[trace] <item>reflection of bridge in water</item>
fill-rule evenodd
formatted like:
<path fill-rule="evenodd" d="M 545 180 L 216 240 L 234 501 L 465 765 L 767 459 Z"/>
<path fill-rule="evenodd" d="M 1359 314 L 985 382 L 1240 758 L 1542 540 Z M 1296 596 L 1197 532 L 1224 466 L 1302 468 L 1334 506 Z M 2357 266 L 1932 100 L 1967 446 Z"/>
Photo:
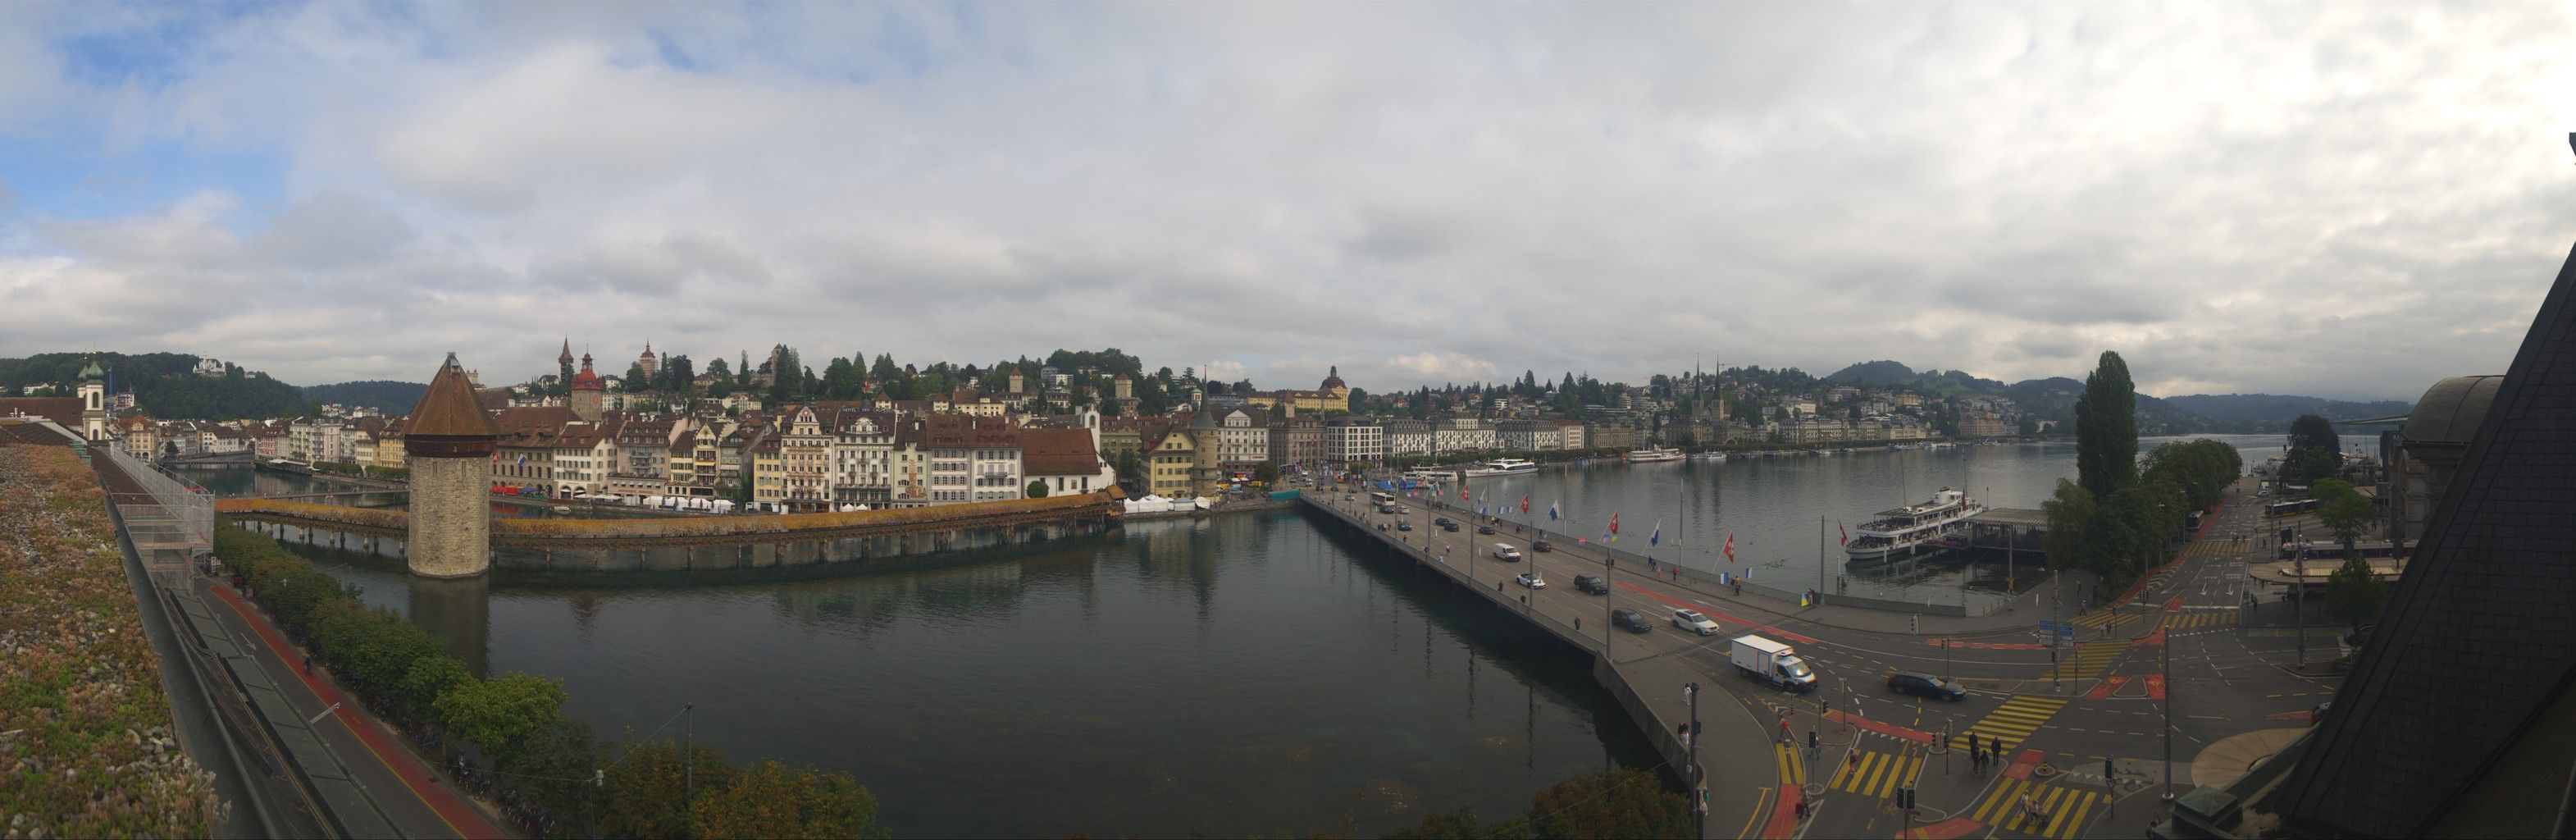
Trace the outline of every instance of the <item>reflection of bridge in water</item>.
<path fill-rule="evenodd" d="M 402 496 L 410 494 L 410 490 L 406 488 L 376 489 L 362 489 L 323 491 L 244 497 L 237 497 L 276 500 L 296 500 L 321 499 L 354 496 Z"/>

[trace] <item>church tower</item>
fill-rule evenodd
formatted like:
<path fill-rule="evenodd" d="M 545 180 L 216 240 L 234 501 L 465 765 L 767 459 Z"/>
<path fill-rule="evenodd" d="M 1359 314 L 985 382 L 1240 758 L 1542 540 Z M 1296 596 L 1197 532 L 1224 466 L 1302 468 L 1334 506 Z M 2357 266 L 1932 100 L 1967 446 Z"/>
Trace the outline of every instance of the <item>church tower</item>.
<path fill-rule="evenodd" d="M 411 573 L 425 577 L 456 578 L 482 575 L 489 569 L 489 462 L 496 447 L 497 430 L 482 411 L 453 352 L 432 379 L 424 395 L 412 411 L 403 443 L 412 463 L 407 560 Z"/>
<path fill-rule="evenodd" d="M 636 363 L 646 381 L 635 383 L 629 383 L 627 389 L 631 391 L 649 389 L 652 378 L 656 376 L 659 369 L 659 361 L 651 349 L 648 339 L 642 353 Z"/>
<path fill-rule="evenodd" d="M 1191 472 L 1192 495 L 1204 498 L 1214 496 L 1225 482 L 1219 463 L 1220 448 L 1219 443 L 1220 432 L 1213 409 L 1202 405 L 1190 430 L 1194 460 Z"/>
<path fill-rule="evenodd" d="M 591 356 L 585 352 L 581 358 L 580 371 L 572 377 L 570 406 L 577 419 L 589 422 L 598 422 L 602 411 L 604 384 L 594 370 Z"/>
<path fill-rule="evenodd" d="M 109 434 L 107 419 L 105 374 L 93 359 L 79 373 L 78 393 L 82 403 L 83 434 L 87 440 L 98 441 L 107 439 Z"/>
<path fill-rule="evenodd" d="M 567 386 L 574 375 L 574 356 L 570 353 L 568 335 L 564 341 L 559 357 L 560 376 L 558 383 Z"/>

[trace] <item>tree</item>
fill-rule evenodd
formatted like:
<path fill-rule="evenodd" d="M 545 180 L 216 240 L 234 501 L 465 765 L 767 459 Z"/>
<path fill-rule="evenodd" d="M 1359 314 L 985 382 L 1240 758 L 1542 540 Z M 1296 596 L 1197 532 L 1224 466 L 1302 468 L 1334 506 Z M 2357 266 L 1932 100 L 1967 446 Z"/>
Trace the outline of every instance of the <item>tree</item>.
<path fill-rule="evenodd" d="M 2321 523 L 2334 533 L 2338 542 L 2342 543 L 2348 558 L 2358 556 L 2357 541 L 2376 520 L 2377 512 L 2369 501 L 2361 496 L 2351 483 L 2338 479 L 2326 478 L 2315 481 L 2311 495 L 2318 501 L 2317 514 Z"/>
<path fill-rule="evenodd" d="M 1604 837 L 1635 838 L 1673 838 L 1695 836 L 1691 805 L 1682 795 L 1666 790 L 1658 778 L 1644 771 L 1622 767 L 1600 774 L 1582 776 L 1559 783 L 1535 795 L 1525 817 L 1534 836 L 1551 838 Z"/>
<path fill-rule="evenodd" d="M 2291 483 L 2311 483 L 2318 479 L 2329 478 L 2340 468 L 2340 442 L 2331 422 L 2320 415 L 2304 414 L 2292 422 L 2288 438 L 2289 449 L 2284 459 L 2285 473 L 2282 480 Z"/>
<path fill-rule="evenodd" d="M 848 774 L 789 768 L 771 759 L 741 770 L 728 785 L 697 798 L 689 818 L 696 837 L 879 837 L 887 834 L 874 824 L 878 808 L 875 798 Z"/>
<path fill-rule="evenodd" d="M 434 705 L 442 722 L 504 765 L 511 765 L 525 749 L 527 738 L 553 723 L 566 696 L 558 680 L 515 672 L 492 679 L 457 683 L 439 697 Z"/>
<path fill-rule="evenodd" d="M 394 688 L 395 697 L 416 714 L 427 719 L 436 719 L 435 701 L 456 685 L 474 679 L 461 661 L 449 654 L 416 659 Z"/>
<path fill-rule="evenodd" d="M 1049 495 L 1049 489 L 1046 482 L 1042 479 L 1030 480 L 1025 489 L 1025 496 L 1032 499 L 1045 498 Z"/>
<path fill-rule="evenodd" d="M 736 771 L 717 750 L 701 745 L 689 753 L 693 760 L 684 760 L 682 746 L 666 739 L 632 746 L 616 764 L 605 766 L 605 797 L 598 837 L 690 837 L 693 821 L 686 801 L 688 781 L 693 767 L 695 796 L 707 796 L 730 785 Z"/>
<path fill-rule="evenodd" d="M 1417 823 L 1396 829 L 1382 836 L 1388 840 L 1488 840 L 1500 837 L 1523 837 L 1529 834 L 1527 824 L 1521 819 L 1517 818 L 1496 824 L 1480 824 L 1471 807 L 1453 811 L 1439 812 L 1426 815 Z"/>
<path fill-rule="evenodd" d="M 2086 379 L 2085 389 L 2075 405 L 2075 420 L 2077 425 L 2079 482 L 2098 498 L 2106 497 L 2134 481 L 2137 452 L 2134 385 L 2124 361 L 2113 351 L 2102 352 L 2097 367 Z"/>
<path fill-rule="evenodd" d="M 651 384 L 644 374 L 640 361 L 631 363 L 623 378 L 625 390 L 632 391 L 651 390 Z"/>
<path fill-rule="evenodd" d="M 1266 486 L 1278 484 L 1280 476 L 1279 465 L 1265 460 L 1256 466 L 1252 478 Z"/>
<path fill-rule="evenodd" d="M 2326 589 L 2327 609 L 2329 615 L 2355 629 L 2375 621 L 2389 599 L 2388 587 L 2357 553 L 2348 552 L 2345 561 L 2329 577 Z"/>
<path fill-rule="evenodd" d="M 2092 494 L 2076 483 L 2060 478 L 2052 497 L 2042 503 L 2046 518 L 2046 530 L 2042 541 L 2046 563 L 2052 570 L 2063 570 L 2075 567 L 2089 546 L 2085 532 L 2096 516 L 2099 508 Z"/>

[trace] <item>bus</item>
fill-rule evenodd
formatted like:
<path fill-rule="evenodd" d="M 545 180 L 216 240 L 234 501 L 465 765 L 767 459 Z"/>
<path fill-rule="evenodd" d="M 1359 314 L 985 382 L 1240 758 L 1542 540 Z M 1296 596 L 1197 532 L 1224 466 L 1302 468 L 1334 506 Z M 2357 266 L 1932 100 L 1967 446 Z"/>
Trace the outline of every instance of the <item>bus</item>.
<path fill-rule="evenodd" d="M 2317 500 L 2310 498 L 2296 500 L 2273 502 L 2266 505 L 2264 514 L 2271 518 L 2285 517 L 2314 511 L 2317 505 Z"/>
<path fill-rule="evenodd" d="M 2386 541 L 2364 541 L 2356 544 L 2355 549 L 2366 559 L 2385 559 L 2403 556 L 2411 553 L 2412 545 L 2399 546 Z M 2309 541 L 2304 544 L 2309 560 L 2339 560 L 2344 556 L 2342 543 L 2333 541 Z M 2285 541 L 2279 545 L 2277 559 L 2285 561 L 2297 559 L 2302 543 Z"/>
<path fill-rule="evenodd" d="M 1379 505 L 1392 504 L 1396 498 L 1392 493 L 1380 491 L 1374 491 L 1370 493 L 1370 499 L 1373 504 Z"/>

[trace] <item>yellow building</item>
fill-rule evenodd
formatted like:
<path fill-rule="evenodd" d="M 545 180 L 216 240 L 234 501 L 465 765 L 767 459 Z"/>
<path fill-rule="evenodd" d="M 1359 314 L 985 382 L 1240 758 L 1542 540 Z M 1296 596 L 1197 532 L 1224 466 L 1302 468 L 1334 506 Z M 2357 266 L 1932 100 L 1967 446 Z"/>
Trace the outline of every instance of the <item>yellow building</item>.
<path fill-rule="evenodd" d="M 1350 390 L 1338 375 L 1337 366 L 1328 368 L 1328 377 L 1322 381 L 1318 389 L 1312 391 L 1284 390 L 1272 392 L 1257 392 L 1244 395 L 1244 403 L 1266 409 L 1275 404 L 1285 403 L 1292 414 L 1299 412 L 1348 412 Z"/>
<path fill-rule="evenodd" d="M 1176 426 L 1149 430 L 1141 439 L 1150 452 L 1147 462 L 1147 493 L 1168 498 L 1188 498 L 1193 496 L 1192 474 L 1196 464 L 1196 444 L 1189 430 Z"/>

